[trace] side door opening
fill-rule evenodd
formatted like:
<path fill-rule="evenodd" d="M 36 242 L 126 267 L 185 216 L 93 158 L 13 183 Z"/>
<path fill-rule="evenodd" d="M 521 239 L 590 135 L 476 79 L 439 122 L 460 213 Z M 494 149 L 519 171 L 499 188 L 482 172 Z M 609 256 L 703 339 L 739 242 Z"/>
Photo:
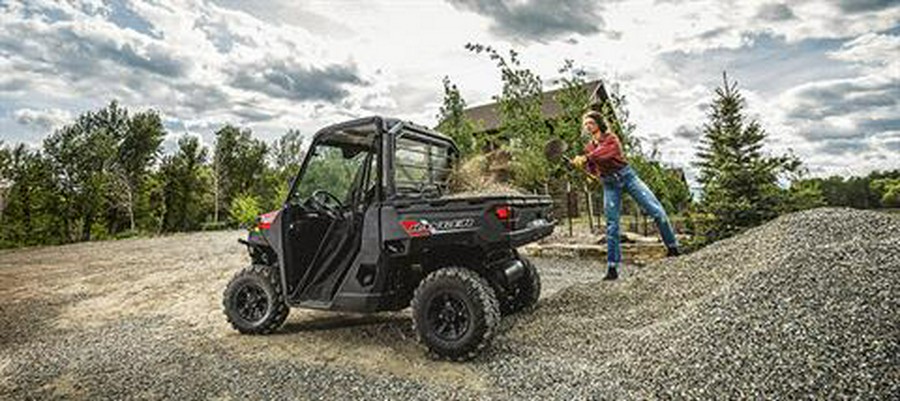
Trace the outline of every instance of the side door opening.
<path fill-rule="evenodd" d="M 327 302 L 333 298 L 336 289 L 359 251 L 365 210 L 377 201 L 378 186 L 372 183 L 376 181 L 378 159 L 375 145 L 376 127 L 372 124 L 362 127 L 347 128 L 321 135 L 311 146 L 301 175 L 291 190 L 285 210 L 285 222 L 282 226 L 284 247 L 285 275 L 289 296 L 292 302 L 310 301 Z"/>

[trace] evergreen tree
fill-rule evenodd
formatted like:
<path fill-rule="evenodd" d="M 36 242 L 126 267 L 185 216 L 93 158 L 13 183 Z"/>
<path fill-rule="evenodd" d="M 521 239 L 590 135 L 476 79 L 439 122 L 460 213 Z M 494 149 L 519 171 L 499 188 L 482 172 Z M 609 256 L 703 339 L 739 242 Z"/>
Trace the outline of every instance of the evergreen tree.
<path fill-rule="evenodd" d="M 446 75 L 443 79 L 444 96 L 442 105 L 437 116 L 439 123 L 434 129 L 451 137 L 456 143 L 462 157 L 465 158 L 477 151 L 476 141 L 474 135 L 475 128 L 473 123 L 465 115 L 466 102 L 462 97 L 456 85 L 455 86 Z"/>
<path fill-rule="evenodd" d="M 11 165 L 11 155 L 10 151 L 6 145 L 0 140 L 0 184 L 2 184 L 5 180 L 9 179 L 9 173 Z"/>
<path fill-rule="evenodd" d="M 703 197 L 700 206 L 701 214 L 696 222 L 700 242 L 709 242 L 734 235 L 744 229 L 758 225 L 778 215 L 780 205 L 779 200 L 783 198 L 777 183 L 779 174 L 798 167 L 799 163 L 787 157 L 769 157 L 761 153 L 766 134 L 757 121 L 747 119 L 743 114 L 745 103 L 737 88 L 736 82 L 730 82 L 723 72 L 723 86 L 715 90 L 716 97 L 703 129 L 704 135 L 697 156 L 700 160 L 696 164 L 700 170 L 698 180 L 703 186 Z"/>

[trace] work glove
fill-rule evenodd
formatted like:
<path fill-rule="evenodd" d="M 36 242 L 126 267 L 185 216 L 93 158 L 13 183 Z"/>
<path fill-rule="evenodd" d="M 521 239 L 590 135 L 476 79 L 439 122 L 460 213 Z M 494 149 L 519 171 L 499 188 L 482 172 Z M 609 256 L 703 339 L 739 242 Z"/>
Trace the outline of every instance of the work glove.
<path fill-rule="evenodd" d="M 587 160 L 587 158 L 583 155 L 579 155 L 572 158 L 571 163 L 574 166 L 580 169 L 582 169 Z"/>

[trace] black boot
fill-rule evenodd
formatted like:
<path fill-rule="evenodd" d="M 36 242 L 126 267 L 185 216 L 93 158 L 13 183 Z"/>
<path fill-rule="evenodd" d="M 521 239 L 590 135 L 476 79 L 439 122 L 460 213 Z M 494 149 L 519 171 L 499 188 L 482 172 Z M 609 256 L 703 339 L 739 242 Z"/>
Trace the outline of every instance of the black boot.
<path fill-rule="evenodd" d="M 606 275 L 603 279 L 604 281 L 608 281 L 615 280 L 618 278 L 617 267 L 615 266 L 608 266 L 608 270 Z"/>
<path fill-rule="evenodd" d="M 677 247 L 669 247 L 671 248 L 667 248 L 667 253 L 666 257 L 674 257 L 679 256 L 682 254 L 681 253 Z"/>

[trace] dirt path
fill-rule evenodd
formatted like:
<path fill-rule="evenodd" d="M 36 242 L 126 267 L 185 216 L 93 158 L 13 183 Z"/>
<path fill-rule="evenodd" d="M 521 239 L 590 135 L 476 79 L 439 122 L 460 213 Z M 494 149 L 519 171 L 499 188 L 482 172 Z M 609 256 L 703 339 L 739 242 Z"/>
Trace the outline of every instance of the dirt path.
<path fill-rule="evenodd" d="M 167 237 L 91 243 L 0 252 L 0 301 L 3 305 L 0 334 L 0 394 L 9 392 L 15 395 L 95 395 L 107 393 L 83 386 L 93 367 L 113 371 L 112 377 L 122 377 L 119 364 L 98 366 L 78 356 L 105 352 L 96 348 L 107 342 L 129 341 L 136 332 L 148 336 L 124 348 L 142 358 L 162 348 L 178 347 L 187 357 L 148 368 L 170 370 L 175 378 L 183 374 L 184 364 L 212 353 L 235 364 L 276 367 L 287 364 L 336 369 L 367 377 L 398 379 L 449 389 L 462 388 L 479 394 L 490 386 L 470 365 L 430 361 L 415 340 L 408 311 L 370 315 L 338 314 L 294 309 L 280 332 L 264 337 L 238 335 L 225 321 L 221 308 L 221 293 L 230 277 L 249 261 L 244 248 L 236 242 L 240 231 L 172 235 Z M 536 263 L 542 271 L 546 297 L 571 284 L 593 280 L 603 275 L 600 267 L 574 261 L 542 259 Z M 43 351 L 35 349 L 35 343 L 53 348 L 79 347 L 82 353 L 61 352 L 59 365 L 47 366 L 46 375 L 22 372 L 31 358 L 39 358 Z M 208 381 L 214 385 L 218 379 L 213 374 Z M 124 394 L 135 395 L 123 389 Z"/>

